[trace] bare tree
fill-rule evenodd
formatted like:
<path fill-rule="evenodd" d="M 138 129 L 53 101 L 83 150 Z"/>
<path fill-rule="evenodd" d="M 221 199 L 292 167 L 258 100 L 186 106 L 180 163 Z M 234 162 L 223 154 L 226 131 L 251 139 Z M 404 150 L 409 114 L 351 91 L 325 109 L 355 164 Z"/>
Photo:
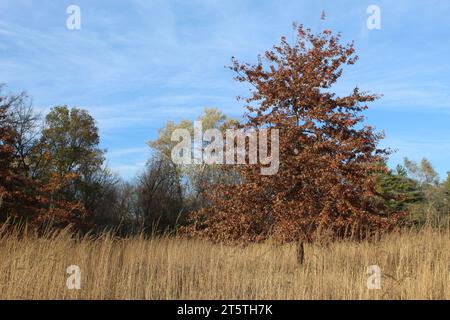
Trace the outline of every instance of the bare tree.
<path fill-rule="evenodd" d="M 8 122 L 16 134 L 14 145 L 14 156 L 17 162 L 17 166 L 24 175 L 32 178 L 36 178 L 36 174 L 43 158 L 43 153 L 41 148 L 39 147 L 40 143 L 39 139 L 41 132 L 40 128 L 41 120 L 41 115 L 34 111 L 32 100 L 25 92 L 13 95 L 10 95 L 8 102 L 10 106 L 8 116 Z"/>
<path fill-rule="evenodd" d="M 147 231 L 164 231 L 174 229 L 182 216 L 184 212 L 183 207 L 183 190 L 179 176 L 176 171 L 177 169 L 170 160 L 159 154 L 157 154 L 150 160 L 144 173 L 138 177 L 137 196 L 137 212 L 138 218 Z"/>

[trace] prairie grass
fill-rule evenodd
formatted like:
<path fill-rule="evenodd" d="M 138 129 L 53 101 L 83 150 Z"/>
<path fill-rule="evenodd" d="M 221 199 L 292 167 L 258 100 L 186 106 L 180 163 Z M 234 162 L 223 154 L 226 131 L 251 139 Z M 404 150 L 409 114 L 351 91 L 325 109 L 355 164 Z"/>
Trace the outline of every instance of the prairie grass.
<path fill-rule="evenodd" d="M 144 238 L 139 236 L 123 239 L 118 239 L 106 234 L 94 240 L 88 237 L 74 239 L 66 232 L 40 237 L 33 235 L 20 236 L 13 232 L 0 232 L 0 299 L 450 299 L 450 236 L 449 231 L 425 230 L 391 234 L 376 242 L 360 242 L 342 241 L 323 246 L 309 244 L 305 246 L 305 260 L 303 266 L 296 262 L 296 248 L 294 244 L 279 246 L 269 243 L 251 245 L 244 247 L 213 244 L 205 241 L 165 237 Z M 79 265 L 81 272 L 81 290 L 69 290 L 66 285 L 67 275 L 66 268 L 70 265 Z M 378 265 L 382 270 L 381 290 L 367 290 L 368 265 Z"/>

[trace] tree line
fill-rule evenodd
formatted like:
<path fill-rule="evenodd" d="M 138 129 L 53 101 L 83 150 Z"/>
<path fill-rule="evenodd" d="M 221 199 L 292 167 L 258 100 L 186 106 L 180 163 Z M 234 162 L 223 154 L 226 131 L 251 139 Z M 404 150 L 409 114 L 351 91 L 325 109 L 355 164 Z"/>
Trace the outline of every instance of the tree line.
<path fill-rule="evenodd" d="M 260 165 L 178 165 L 171 160 L 171 152 L 176 143 L 171 138 L 174 130 L 180 128 L 194 130 L 193 122 L 186 119 L 176 123 L 171 121 L 158 131 L 158 138 L 147 143 L 154 152 L 144 169 L 133 181 L 124 181 L 105 165 L 106 150 L 101 150 L 99 132 L 95 120 L 86 110 L 55 105 L 44 118 L 34 111 L 30 98 L 24 93 L 7 93 L 5 85 L 0 88 L 0 223 L 25 223 L 39 230 L 49 226 L 61 228 L 69 226 L 80 231 L 100 232 L 106 229 L 125 235 L 140 232 L 175 232 L 206 237 L 216 241 L 259 241 L 272 237 L 284 242 L 301 238 L 312 241 L 325 232 L 334 237 L 364 237 L 380 230 L 385 231 L 404 225 L 448 226 L 450 210 L 450 173 L 443 182 L 427 159 L 418 163 L 405 159 L 403 164 L 392 170 L 386 165 L 390 151 L 377 147 L 383 135 L 364 123 L 363 110 L 379 96 L 362 92 L 356 87 L 348 96 L 338 96 L 330 91 L 343 72 L 343 66 L 355 64 L 357 58 L 352 44 L 340 44 L 340 37 L 329 30 L 317 34 L 295 24 L 296 40 L 290 45 L 283 36 L 280 43 L 260 56 L 256 64 L 242 63 L 233 58 L 231 69 L 236 75 L 236 80 L 247 84 L 252 90 L 249 97 L 242 98 L 247 110 L 242 123 L 230 118 L 215 108 L 206 109 L 199 117 L 205 130 L 215 128 L 224 133 L 228 129 L 280 129 L 280 170 L 273 176 L 259 175 Z"/>
<path fill-rule="evenodd" d="M 0 93 L 0 155 L 0 223 L 10 222 L 27 223 L 38 228 L 50 226 L 61 227 L 71 226 L 80 231 L 93 231 L 114 230 L 123 234 L 141 232 L 161 232 L 174 231 L 177 226 L 185 223 L 188 213 L 204 205 L 204 189 L 207 184 L 222 180 L 236 180 L 237 176 L 227 172 L 226 177 L 217 167 L 204 165 L 190 167 L 177 165 L 171 161 L 171 149 L 177 144 L 171 140 L 171 133 L 177 128 L 188 128 L 191 132 L 195 128 L 190 120 L 182 120 L 179 124 L 169 121 L 165 127 L 159 130 L 158 139 L 147 143 L 154 151 L 145 168 L 131 181 L 125 181 L 105 165 L 106 151 L 100 148 L 99 131 L 94 118 L 85 110 L 63 106 L 55 106 L 43 117 L 33 109 L 31 100 L 25 92 L 17 94 L 5 92 L 6 86 L 2 86 Z M 225 128 L 235 123 L 216 108 L 207 109 L 199 118 L 207 128 Z"/>

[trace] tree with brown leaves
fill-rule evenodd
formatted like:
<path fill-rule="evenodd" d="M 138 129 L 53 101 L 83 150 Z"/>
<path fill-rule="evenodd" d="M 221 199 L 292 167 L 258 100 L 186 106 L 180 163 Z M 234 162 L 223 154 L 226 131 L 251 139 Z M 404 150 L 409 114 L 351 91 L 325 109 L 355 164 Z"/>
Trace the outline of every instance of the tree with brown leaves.
<path fill-rule="evenodd" d="M 71 184 L 75 177 L 73 174 L 58 175 L 54 174 L 44 182 L 29 175 L 22 165 L 29 160 L 17 151 L 18 142 L 21 137 L 21 133 L 17 132 L 17 124 L 12 119 L 10 112 L 14 105 L 23 95 L 0 95 L 0 225 L 9 219 L 13 222 L 20 222 L 27 223 L 33 227 L 65 227 L 70 225 L 79 230 L 86 229 L 90 226 L 87 220 L 88 214 L 83 205 L 77 201 L 69 201 L 58 196 L 61 191 Z"/>
<path fill-rule="evenodd" d="M 252 85 L 251 95 L 244 99 L 247 108 L 245 128 L 259 129 L 266 128 L 279 130 L 279 149 L 280 163 L 278 174 L 265 176 L 260 174 L 261 165 L 243 165 L 242 172 L 243 183 L 238 185 L 219 185 L 212 189 L 210 196 L 211 205 L 193 214 L 189 230 L 190 234 L 205 236 L 215 241 L 259 241 L 272 237 L 282 242 L 304 239 L 311 241 L 326 234 L 336 237 L 348 237 L 363 238 L 376 232 L 390 229 L 397 224 L 400 215 L 389 213 L 383 201 L 377 201 L 376 174 L 386 169 L 383 164 L 388 154 L 387 150 L 378 149 L 377 145 L 383 135 L 364 125 L 362 113 L 367 107 L 367 103 L 376 100 L 379 96 L 362 92 L 357 87 L 347 96 L 339 97 L 330 90 L 342 74 L 344 65 L 353 65 L 357 59 L 353 44 L 341 44 L 341 34 L 334 35 L 329 29 L 317 34 L 301 26 L 294 26 L 298 37 L 291 46 L 283 36 L 280 44 L 265 52 L 256 64 L 241 63 L 233 57 L 231 69 L 237 73 L 236 80 Z"/>
<path fill-rule="evenodd" d="M 30 182 L 27 178 L 20 175 L 17 164 L 15 166 L 14 147 L 15 139 L 16 135 L 12 127 L 8 121 L 8 111 L 14 101 L 15 97 L 0 96 L 0 224 L 6 220 L 8 216 L 28 215 L 35 210 L 36 202 L 33 196 L 36 186 Z"/>

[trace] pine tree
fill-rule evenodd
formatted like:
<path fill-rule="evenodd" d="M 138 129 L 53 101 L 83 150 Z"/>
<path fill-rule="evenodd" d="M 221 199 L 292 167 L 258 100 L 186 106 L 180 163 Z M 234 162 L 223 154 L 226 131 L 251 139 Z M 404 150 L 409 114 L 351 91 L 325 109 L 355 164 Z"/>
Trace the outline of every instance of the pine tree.
<path fill-rule="evenodd" d="M 424 196 L 417 181 L 408 177 L 406 169 L 399 164 L 395 170 L 389 170 L 388 173 L 381 173 L 379 183 L 381 192 L 389 207 L 394 212 L 403 212 L 408 211 L 408 206 L 424 200 Z"/>

